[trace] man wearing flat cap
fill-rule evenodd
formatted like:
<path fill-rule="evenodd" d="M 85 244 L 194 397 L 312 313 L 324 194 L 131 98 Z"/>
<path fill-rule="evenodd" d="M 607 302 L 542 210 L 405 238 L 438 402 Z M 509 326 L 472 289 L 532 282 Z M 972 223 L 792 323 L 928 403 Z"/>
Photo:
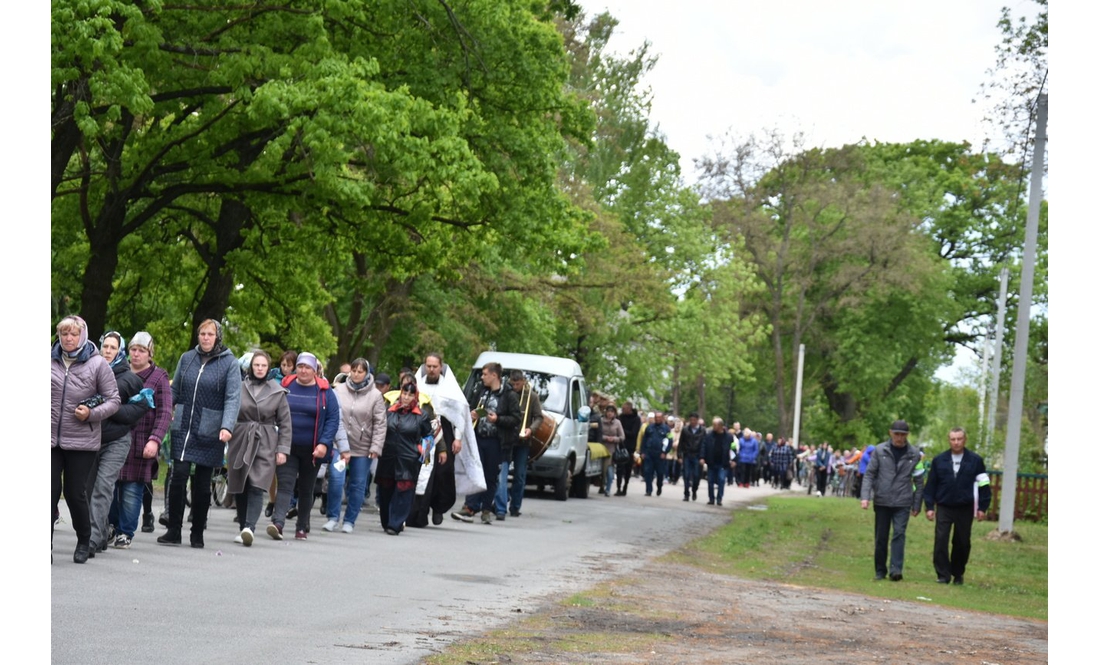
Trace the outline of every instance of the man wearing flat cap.
<path fill-rule="evenodd" d="M 870 459 L 861 489 L 861 508 L 866 509 L 873 500 L 875 515 L 874 548 L 875 580 L 884 580 L 888 576 L 893 581 L 902 581 L 906 529 L 910 515 L 916 516 L 920 510 L 924 483 L 924 469 L 920 464 L 921 452 L 908 442 L 909 426 L 904 420 L 897 420 L 890 426 L 890 440 L 877 445 Z M 887 567 L 887 553 L 889 549 L 889 567 Z"/>

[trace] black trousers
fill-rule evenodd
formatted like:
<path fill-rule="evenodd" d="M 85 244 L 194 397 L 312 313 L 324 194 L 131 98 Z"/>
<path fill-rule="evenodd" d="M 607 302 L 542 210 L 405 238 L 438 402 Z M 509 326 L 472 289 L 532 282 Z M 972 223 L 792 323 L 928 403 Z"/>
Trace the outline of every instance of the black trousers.
<path fill-rule="evenodd" d="M 974 517 L 974 508 L 973 504 L 962 506 L 948 506 L 940 504 L 936 506 L 935 523 L 935 537 L 933 555 L 933 563 L 938 578 L 962 577 L 965 572 L 971 548 L 971 534 Z"/>
<path fill-rule="evenodd" d="M 51 523 L 55 522 L 59 516 L 58 504 L 63 491 L 73 526 L 79 543 L 88 544 L 91 536 L 91 522 L 89 504 L 90 489 L 95 476 L 97 455 L 97 451 L 80 451 L 64 450 L 59 447 L 51 447 L 51 482 L 52 514 Z"/>
<path fill-rule="evenodd" d="M 170 482 L 168 507 L 169 519 L 168 530 L 181 532 L 184 518 L 184 511 L 188 479 L 194 466 L 194 477 L 191 482 L 192 493 L 191 502 L 192 513 L 191 532 L 192 541 L 200 540 L 206 525 L 211 499 L 211 481 L 214 469 L 213 467 L 177 460 L 173 462 Z"/>
<path fill-rule="evenodd" d="M 311 445 L 292 447 L 285 463 L 276 467 L 277 489 L 272 518 L 272 522 L 281 526 L 285 524 L 286 516 L 289 510 L 295 487 L 298 492 L 296 531 L 308 531 L 314 499 L 314 488 L 317 480 L 318 468 Z"/>
<path fill-rule="evenodd" d="M 453 445 L 454 438 L 453 427 L 444 417 L 440 419 L 443 432 L 443 438 L 448 450 L 447 461 L 443 464 L 438 463 L 438 453 L 434 453 L 437 459 L 432 469 L 424 494 L 414 496 L 411 510 L 405 525 L 419 528 L 426 527 L 429 522 L 429 510 L 447 514 L 457 501 L 454 466 L 456 456 Z"/>

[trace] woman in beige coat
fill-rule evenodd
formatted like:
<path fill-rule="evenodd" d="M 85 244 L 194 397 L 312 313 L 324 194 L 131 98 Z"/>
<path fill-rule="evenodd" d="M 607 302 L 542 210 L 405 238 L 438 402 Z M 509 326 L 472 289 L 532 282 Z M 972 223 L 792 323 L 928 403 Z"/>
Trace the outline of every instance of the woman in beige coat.
<path fill-rule="evenodd" d="M 258 350 L 253 354 L 247 375 L 243 380 L 237 426 L 228 445 L 228 491 L 234 494 L 240 533 L 233 541 L 251 547 L 263 503 L 264 489 L 270 486 L 274 477 L 276 466 L 285 463 L 291 444 L 291 416 L 286 397 L 287 391 L 276 382 L 267 379 L 271 361 L 266 351 Z"/>
<path fill-rule="evenodd" d="M 350 363 L 351 368 L 346 381 L 335 385 L 334 391 L 340 404 L 342 423 L 347 435 L 350 453 L 345 469 L 339 470 L 329 467 L 330 474 L 328 487 L 327 520 L 323 528 L 330 532 L 339 529 L 345 533 L 352 533 L 355 524 L 367 495 L 370 479 L 370 468 L 372 460 L 381 454 L 386 437 L 386 406 L 384 397 L 375 386 L 368 362 L 365 358 L 357 358 Z M 347 505 L 341 522 L 340 515 L 345 489 L 345 480 L 347 489 Z"/>

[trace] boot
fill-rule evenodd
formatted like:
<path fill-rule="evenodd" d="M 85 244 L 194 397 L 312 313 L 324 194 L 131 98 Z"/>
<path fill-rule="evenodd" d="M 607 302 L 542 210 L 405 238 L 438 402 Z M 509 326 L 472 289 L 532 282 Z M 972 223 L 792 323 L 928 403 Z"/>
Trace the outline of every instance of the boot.
<path fill-rule="evenodd" d="M 149 513 L 145 513 L 143 516 L 143 520 L 141 528 L 141 531 L 145 533 L 150 533 L 155 530 L 153 514 Z"/>
<path fill-rule="evenodd" d="M 171 544 L 176 545 L 181 544 L 182 540 L 181 529 L 169 527 L 163 535 L 157 538 L 157 542 L 160 544 Z"/>

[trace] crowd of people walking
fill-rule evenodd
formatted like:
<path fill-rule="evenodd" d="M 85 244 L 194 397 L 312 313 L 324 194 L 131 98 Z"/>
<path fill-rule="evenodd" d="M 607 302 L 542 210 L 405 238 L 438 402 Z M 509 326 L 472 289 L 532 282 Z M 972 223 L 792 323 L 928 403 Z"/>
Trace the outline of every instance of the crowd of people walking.
<path fill-rule="evenodd" d="M 130 549 L 138 532 L 155 532 L 152 504 L 160 458 L 169 460 L 159 545 L 181 545 L 186 522 L 191 548 L 204 548 L 214 473 L 224 474 L 238 529 L 234 542 L 250 548 L 261 530 L 274 540 L 283 540 L 287 520 L 294 519 L 294 539 L 308 540 L 315 497 L 320 496 L 325 531 L 352 534 L 365 507 L 377 513 L 383 532 L 396 537 L 406 529 L 440 525 L 462 495 L 466 498 L 450 516 L 457 521 L 487 525 L 521 516 L 530 439 L 545 417 L 539 397 L 522 371 L 507 372 L 497 363 L 487 363 L 469 396 L 439 353 L 428 353 L 419 369 L 403 368 L 393 390 L 389 374 L 375 374 L 366 358 L 353 359 L 330 383 L 313 352 L 285 350 L 277 360 L 259 348 L 238 358 L 224 345 L 222 324 L 210 319 L 198 324 L 196 346 L 182 354 L 171 377 L 155 363 L 155 341 L 148 331 L 137 331 L 128 342 L 119 331 L 107 331 L 97 345 L 89 340 L 87 324 L 77 315 L 60 320 L 52 353 L 51 469 L 52 517 L 56 526 L 63 493 L 78 540 L 72 559 L 81 564 L 109 548 Z M 661 496 L 667 486 L 682 483 L 682 501 L 695 501 L 705 478 L 707 506 L 722 506 L 728 488 L 768 486 L 787 491 L 795 481 L 820 498 L 830 486 L 875 508 L 875 578 L 902 578 L 906 522 L 925 502 L 927 518 L 936 522 L 935 568 L 940 582 L 963 583 L 972 520 L 982 518 L 989 504 L 988 477 L 980 457 L 965 449 L 965 431 L 952 429 L 950 450 L 931 461 L 907 441 L 908 427 L 904 420 L 893 423 L 890 442 L 839 451 L 827 443 L 792 446 L 786 439 L 713 417 L 708 428 L 698 412 L 683 418 L 657 411 L 641 416 L 628 400 L 619 411 L 613 404 L 597 405 L 588 438 L 606 447 L 606 463 L 598 478 L 600 495 L 626 497 L 632 476 L 642 478 L 645 497 Z"/>

